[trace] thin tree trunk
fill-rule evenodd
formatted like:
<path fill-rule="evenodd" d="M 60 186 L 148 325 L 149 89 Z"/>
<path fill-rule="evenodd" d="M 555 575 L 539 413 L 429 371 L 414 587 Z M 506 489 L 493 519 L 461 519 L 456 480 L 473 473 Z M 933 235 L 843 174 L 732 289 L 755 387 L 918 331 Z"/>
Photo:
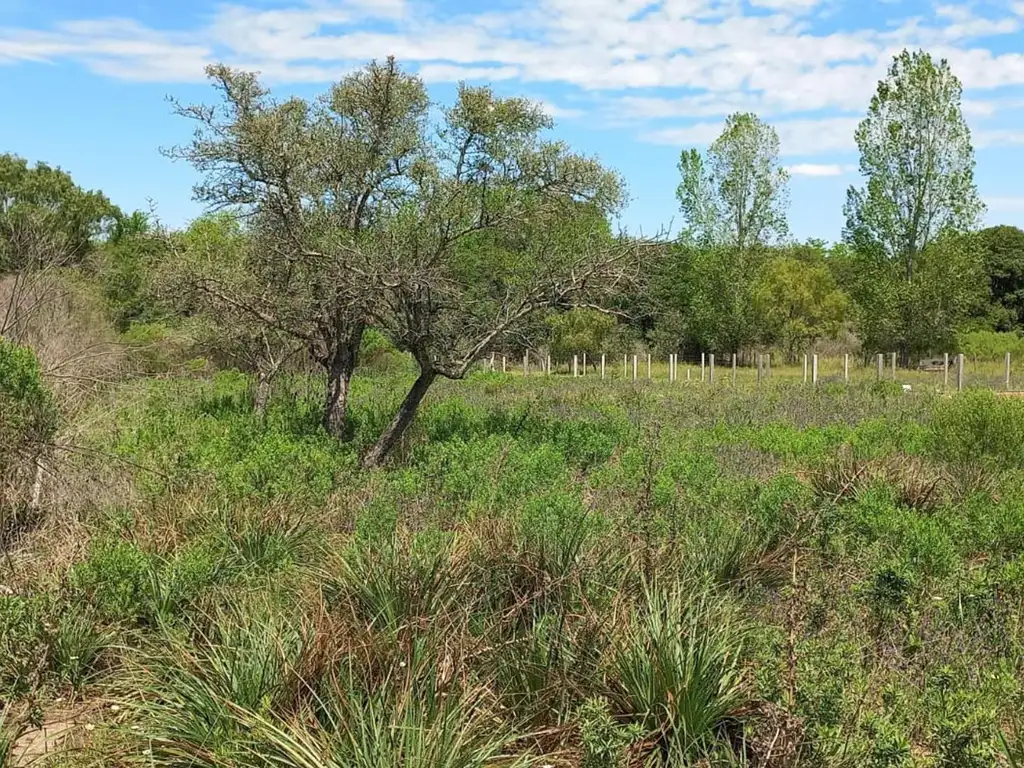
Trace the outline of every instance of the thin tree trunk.
<path fill-rule="evenodd" d="M 430 387 L 437 376 L 436 372 L 426 368 L 420 374 L 408 392 L 390 424 L 380 436 L 377 442 L 369 452 L 363 457 L 362 463 L 363 468 L 373 468 L 380 465 L 400 439 L 412 421 L 419 406 Z"/>
<path fill-rule="evenodd" d="M 349 331 L 344 338 L 336 340 L 329 356 L 321 361 L 327 373 L 327 385 L 322 424 L 327 433 L 341 441 L 348 441 L 348 402 L 351 378 L 357 364 L 363 326 L 360 324 Z"/>
<path fill-rule="evenodd" d="M 271 387 L 273 376 L 273 372 L 263 371 L 257 370 L 257 380 L 253 403 L 254 411 L 262 420 L 266 415 L 271 393 Z"/>

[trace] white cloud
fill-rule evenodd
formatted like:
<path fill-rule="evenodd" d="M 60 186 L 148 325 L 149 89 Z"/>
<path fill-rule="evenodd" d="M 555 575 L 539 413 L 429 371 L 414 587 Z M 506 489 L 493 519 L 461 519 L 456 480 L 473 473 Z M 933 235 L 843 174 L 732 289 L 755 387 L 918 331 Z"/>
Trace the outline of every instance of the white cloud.
<path fill-rule="evenodd" d="M 987 196 L 983 198 L 988 208 L 989 212 L 1010 213 L 1024 213 L 1024 196 Z"/>
<path fill-rule="evenodd" d="M 199 27 L 173 30 L 148 27 L 129 19 L 83 19 L 54 23 L 49 29 L 0 28 L 0 63 L 76 61 L 100 75 L 129 80 L 180 82 L 202 80 L 203 65 L 215 60 L 261 71 L 273 83 L 328 82 L 367 60 L 393 54 L 431 82 L 516 80 L 529 92 L 547 83 L 590 92 L 592 108 L 605 123 L 634 124 L 643 136 L 671 144 L 707 143 L 720 129 L 713 119 L 738 110 L 752 110 L 777 123 L 786 153 L 810 155 L 851 149 L 853 129 L 893 54 L 905 47 L 926 46 L 936 55 L 947 57 L 970 93 L 964 110 L 972 119 L 991 120 L 1003 113 L 1015 96 L 1006 89 L 1024 89 L 1024 53 L 995 53 L 980 44 L 992 36 L 1017 36 L 1007 50 L 1024 50 L 1020 35 L 1024 1 L 1015 0 L 1010 8 L 964 0 L 940 0 L 931 19 L 909 16 L 898 3 L 891 6 L 892 25 L 867 17 L 860 25 L 825 29 L 819 19 L 842 3 L 852 8 L 858 0 L 515 0 L 498 10 L 448 14 L 431 0 L 292 0 L 290 5 L 269 10 L 252 0 L 237 0 L 214 11 Z M 1018 143 L 1013 130 L 986 126 L 988 143 Z"/>
<path fill-rule="evenodd" d="M 808 164 L 798 164 L 786 167 L 786 170 L 793 176 L 822 177 L 830 177 L 843 175 L 856 170 L 858 166 L 852 165 L 828 164 Z"/>
<path fill-rule="evenodd" d="M 785 156 L 809 156 L 818 154 L 850 151 L 855 149 L 853 135 L 860 118 L 852 117 L 832 117 L 819 119 L 800 119 L 774 123 L 780 139 L 780 153 Z M 679 146 L 706 145 L 718 136 L 723 126 L 721 122 L 701 122 L 690 126 L 664 129 L 649 132 L 644 136 L 652 142 Z"/>

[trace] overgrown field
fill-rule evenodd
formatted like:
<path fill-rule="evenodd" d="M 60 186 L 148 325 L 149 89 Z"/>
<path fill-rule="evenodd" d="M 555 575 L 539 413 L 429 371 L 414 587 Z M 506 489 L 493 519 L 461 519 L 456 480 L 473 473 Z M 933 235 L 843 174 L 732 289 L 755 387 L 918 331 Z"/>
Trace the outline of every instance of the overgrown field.
<path fill-rule="evenodd" d="M 352 444 L 343 446 L 321 432 L 319 385 L 303 378 L 280 381 L 264 424 L 252 413 L 248 379 L 224 372 L 211 379 L 182 377 L 126 383 L 77 420 L 77 450 L 64 457 L 52 515 L 19 540 L 0 569 L 0 684 L 9 739 L 40 722 L 75 721 L 54 765 L 101 765 L 475 768 L 479 766 L 981 766 L 1022 764 L 1016 716 L 1024 707 L 1024 402 L 979 391 L 948 397 L 881 384 L 733 388 L 483 375 L 437 386 L 387 469 L 358 470 L 358 451 L 377 435 L 408 384 L 400 373 L 356 378 Z"/>

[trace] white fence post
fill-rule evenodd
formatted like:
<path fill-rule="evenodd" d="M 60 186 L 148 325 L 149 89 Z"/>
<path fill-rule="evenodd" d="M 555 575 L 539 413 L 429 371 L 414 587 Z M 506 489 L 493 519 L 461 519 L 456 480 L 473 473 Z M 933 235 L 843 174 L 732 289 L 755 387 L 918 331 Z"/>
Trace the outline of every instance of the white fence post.
<path fill-rule="evenodd" d="M 606 373 L 605 374 L 606 357 L 604 353 L 602 353 L 601 358 L 601 379 L 604 381 Z"/>
<path fill-rule="evenodd" d="M 949 352 L 944 353 L 943 371 L 944 375 L 943 380 L 943 389 L 945 392 L 948 388 L 949 368 Z"/>
<path fill-rule="evenodd" d="M 848 384 L 849 382 L 849 355 L 847 352 L 844 356 L 844 382 Z"/>
<path fill-rule="evenodd" d="M 523 373 L 524 377 L 528 375 L 528 352 L 524 353 L 523 362 Z"/>
<path fill-rule="evenodd" d="M 883 378 L 884 374 L 884 355 L 881 353 L 877 353 L 877 377 L 880 382 Z"/>
<path fill-rule="evenodd" d="M 1005 387 L 1008 392 L 1011 388 L 1011 353 L 1006 351 L 1005 358 Z"/>
<path fill-rule="evenodd" d="M 574 379 L 578 376 L 578 355 L 574 354 L 573 359 L 572 375 Z"/>
<path fill-rule="evenodd" d="M 550 355 L 546 355 L 546 375 L 551 375 L 551 359 Z"/>
<path fill-rule="evenodd" d="M 585 351 L 582 355 L 582 363 L 581 376 L 586 376 L 587 361 L 587 357 Z"/>
<path fill-rule="evenodd" d="M 651 367 L 651 355 L 652 354 L 648 353 L 647 358 L 647 377 L 649 381 L 652 378 Z"/>
<path fill-rule="evenodd" d="M 709 358 L 709 383 L 714 385 L 715 361 L 715 355 L 710 353 Z"/>
<path fill-rule="evenodd" d="M 507 359 L 505 355 L 503 355 L 502 358 L 502 371 L 503 373 L 507 373 Z"/>
<path fill-rule="evenodd" d="M 734 386 L 736 382 L 737 368 L 737 355 L 734 351 L 732 354 L 732 368 L 731 373 L 732 383 Z"/>
<path fill-rule="evenodd" d="M 808 380 L 808 355 L 804 353 L 803 358 L 803 383 L 806 384 Z"/>
<path fill-rule="evenodd" d="M 623 378 L 624 380 L 628 378 L 628 355 L 624 353 L 623 362 Z"/>
<path fill-rule="evenodd" d="M 637 381 L 638 375 L 638 356 L 634 353 L 632 363 L 633 361 L 633 382 Z"/>
<path fill-rule="evenodd" d="M 490 356 L 490 371 L 494 373 L 495 367 L 495 353 L 492 352 Z"/>
<path fill-rule="evenodd" d="M 896 382 L 897 374 L 897 355 L 894 351 L 891 355 L 891 372 L 892 380 Z"/>
<path fill-rule="evenodd" d="M 701 382 L 703 383 L 705 380 L 705 354 L 703 351 L 701 354 Z"/>
<path fill-rule="evenodd" d="M 818 382 L 818 355 L 814 353 L 812 360 L 812 382 L 815 387 Z"/>
<path fill-rule="evenodd" d="M 965 355 L 961 353 L 957 357 L 958 379 L 958 391 L 962 391 L 965 383 Z"/>
<path fill-rule="evenodd" d="M 766 354 L 766 367 L 765 374 L 767 378 L 771 378 L 772 375 L 771 362 L 772 357 L 770 352 Z"/>
<path fill-rule="evenodd" d="M 764 354 L 758 354 L 757 359 L 757 383 L 759 387 L 762 382 L 763 374 Z"/>

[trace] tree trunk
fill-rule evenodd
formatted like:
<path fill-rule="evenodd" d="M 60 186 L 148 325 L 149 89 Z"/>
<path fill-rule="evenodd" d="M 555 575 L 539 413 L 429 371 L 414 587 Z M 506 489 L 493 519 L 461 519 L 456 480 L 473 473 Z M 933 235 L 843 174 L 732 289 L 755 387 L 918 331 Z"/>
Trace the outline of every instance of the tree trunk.
<path fill-rule="evenodd" d="M 435 371 L 426 368 L 420 374 L 408 392 L 392 421 L 380 436 L 377 442 L 373 447 L 362 459 L 362 467 L 367 468 L 373 468 L 379 466 L 400 439 L 413 419 L 418 408 L 437 375 Z"/>
<path fill-rule="evenodd" d="M 271 387 L 273 376 L 273 372 L 257 370 L 257 380 L 253 404 L 254 410 L 261 419 L 265 418 L 271 394 Z"/>
<path fill-rule="evenodd" d="M 328 356 L 320 361 L 327 373 L 327 387 L 322 422 L 324 429 L 332 436 L 342 441 L 348 441 L 348 401 L 351 378 L 357 364 L 363 326 L 359 324 L 346 333 L 343 338 L 336 339 Z"/>

